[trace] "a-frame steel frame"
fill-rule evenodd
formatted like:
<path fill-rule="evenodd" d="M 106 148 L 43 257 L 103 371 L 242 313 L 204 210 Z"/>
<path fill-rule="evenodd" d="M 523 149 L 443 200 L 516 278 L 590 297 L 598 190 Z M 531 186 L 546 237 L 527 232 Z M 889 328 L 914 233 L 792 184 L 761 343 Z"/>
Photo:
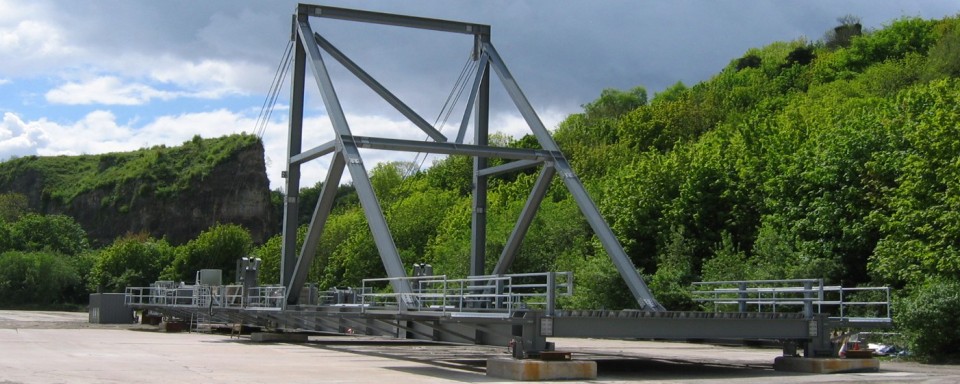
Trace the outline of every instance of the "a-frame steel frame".
<path fill-rule="evenodd" d="M 345 169 L 350 173 L 386 272 L 390 278 L 406 277 L 405 270 L 359 152 L 360 148 L 472 156 L 474 160 L 470 274 L 485 275 L 487 177 L 537 166 L 542 169 L 492 274 L 503 274 L 509 269 L 553 177 L 559 175 L 642 309 L 653 311 L 664 310 L 650 292 L 615 236 L 490 41 L 490 27 L 485 25 L 304 4 L 299 4 L 293 22 L 293 39 L 295 43 L 291 98 L 281 269 L 281 284 L 287 288 L 287 304 L 295 305 L 317 251 L 317 245 L 333 205 L 338 185 Z M 457 137 L 453 143 L 324 38 L 311 29 L 309 17 L 327 18 L 474 35 L 473 59 L 479 62 Z M 369 87 L 429 136 L 432 141 L 422 141 L 353 136 L 321 54 L 321 49 Z M 488 146 L 487 142 L 491 67 L 543 149 L 534 150 Z M 300 167 L 303 163 L 329 154 L 333 155 L 304 243 L 298 253 L 296 240 L 300 182 Z M 303 114 L 305 78 L 308 66 L 319 88 L 326 111 L 331 120 L 335 135 L 332 141 L 304 151 L 302 147 Z M 392 280 L 395 293 L 411 292 L 411 287 L 401 279 Z M 474 144 L 462 144 L 471 118 L 474 123 Z M 516 160 L 497 167 L 487 167 L 487 157 Z"/>

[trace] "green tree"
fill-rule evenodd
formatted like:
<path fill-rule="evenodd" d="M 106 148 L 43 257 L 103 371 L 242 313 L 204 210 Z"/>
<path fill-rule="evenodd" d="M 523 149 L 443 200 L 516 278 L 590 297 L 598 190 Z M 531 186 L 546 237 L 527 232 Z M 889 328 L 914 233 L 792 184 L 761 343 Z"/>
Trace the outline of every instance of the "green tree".
<path fill-rule="evenodd" d="M 870 260 L 869 269 L 879 279 L 899 286 L 923 281 L 930 276 L 956 277 L 960 271 L 960 200 L 960 165 L 956 161 L 956 154 L 960 149 L 960 111 L 955 107 L 960 101 L 960 82 L 955 79 L 941 79 L 900 93 L 894 110 L 890 111 L 891 124 L 897 128 L 898 150 L 891 153 L 887 163 L 895 169 L 896 180 L 887 189 L 876 219 L 882 229 L 881 238 Z"/>
<path fill-rule="evenodd" d="M 235 271 L 237 259 L 248 256 L 253 248 L 251 236 L 248 231 L 239 225 L 231 224 L 218 224 L 203 232 L 196 239 L 176 248 L 176 254 L 172 264 L 166 267 L 162 274 L 163 279 L 186 281 L 194 281 L 196 272 L 202 269 L 220 269 L 224 271 L 224 282 L 231 282 L 235 278 L 230 271 Z"/>
<path fill-rule="evenodd" d="M 749 261 L 746 254 L 735 246 L 731 237 L 728 233 L 723 233 L 721 242 L 717 244 L 714 256 L 710 259 L 704 262 L 702 270 L 702 281 L 725 281 L 748 280 L 753 279 L 752 273 L 752 269 L 749 265 Z"/>
<path fill-rule="evenodd" d="M 168 265 L 174 260 L 174 248 L 164 240 L 153 239 L 144 234 L 127 236 L 116 240 L 109 246 L 101 250 L 91 270 L 88 282 L 90 291 L 115 292 L 123 292 L 126 287 L 141 287 L 150 285 L 157 280 L 164 266 Z"/>
<path fill-rule="evenodd" d="M 9 228 L 9 224 L 2 219 L 0 219 L 0 253 L 5 252 L 9 250 L 13 250 L 13 240 L 11 236 L 11 232 Z"/>
<path fill-rule="evenodd" d="M 10 237 L 13 243 L 13 248 L 24 251 L 40 251 L 47 250 L 72 256 L 77 255 L 89 248 L 86 233 L 80 225 L 69 216 L 61 215 L 43 215 L 32 213 L 28 213 L 15 222 L 9 225 Z"/>
<path fill-rule="evenodd" d="M 587 118 L 592 120 L 611 119 L 616 118 L 630 111 L 647 104 L 647 92 L 645 88 L 639 86 L 626 91 L 610 88 L 604 89 L 598 99 L 592 102 L 583 105 Z"/>
<path fill-rule="evenodd" d="M 15 193 L 0 193 L 0 221 L 13 222 L 17 221 L 22 215 L 28 212 L 28 201 L 25 195 Z"/>
<path fill-rule="evenodd" d="M 960 307 L 960 282 L 953 279 L 933 278 L 917 287 L 910 295 L 897 301 L 894 316 L 898 328 L 908 339 L 910 351 L 923 360 L 939 362 L 960 358 Z"/>
<path fill-rule="evenodd" d="M 47 251 L 29 252 L 10 251 L 0 254 L 0 305 L 16 307 L 29 306 L 44 306 L 54 304 L 64 304 L 71 301 L 69 291 L 81 282 L 80 277 L 67 258 Z"/>
<path fill-rule="evenodd" d="M 696 308 L 688 288 L 693 281 L 692 264 L 692 258 L 694 250 L 691 241 L 686 238 L 683 231 L 675 228 L 671 234 L 663 253 L 658 256 L 657 270 L 648 281 L 650 290 L 662 305 L 670 310 L 692 310 Z"/>

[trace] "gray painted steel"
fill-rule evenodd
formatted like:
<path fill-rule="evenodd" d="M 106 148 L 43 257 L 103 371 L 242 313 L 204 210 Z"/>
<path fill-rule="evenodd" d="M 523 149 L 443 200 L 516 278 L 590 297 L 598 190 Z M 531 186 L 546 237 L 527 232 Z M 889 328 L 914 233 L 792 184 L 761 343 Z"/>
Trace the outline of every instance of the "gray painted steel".
<path fill-rule="evenodd" d="M 517 171 L 538 166 L 543 163 L 542 161 L 530 160 L 519 160 L 496 166 L 483 169 L 479 173 L 484 176 L 493 176 Z"/>
<path fill-rule="evenodd" d="M 324 156 L 328 154 L 333 153 L 336 149 L 337 142 L 335 139 L 314 148 L 291 157 L 289 161 L 290 164 L 301 164 Z"/>
<path fill-rule="evenodd" d="M 474 105 L 480 88 L 483 82 L 484 77 L 489 68 L 488 63 L 489 58 L 485 55 L 481 55 L 479 59 L 478 70 L 475 76 L 473 85 L 467 101 L 467 108 L 465 108 L 463 116 L 456 140 L 456 144 L 462 144 L 468 127 L 473 108 L 469 107 Z"/>
<path fill-rule="evenodd" d="M 308 273 L 315 258 L 319 241 L 336 198 L 336 194 L 345 166 L 344 156 L 339 152 L 334 155 L 329 167 L 326 179 L 322 187 L 300 254 L 291 282 L 287 286 L 286 292 L 287 296 L 286 300 L 287 304 L 298 304 L 301 288 L 305 284 Z"/>
<path fill-rule="evenodd" d="M 281 272 L 280 281 L 281 285 L 288 285 L 291 281 L 297 256 L 296 251 L 297 246 L 296 233 L 298 229 L 300 176 L 300 163 L 292 162 L 293 158 L 299 155 L 302 149 L 303 110 L 306 62 L 306 57 L 303 42 L 299 34 L 295 34 L 293 73 L 291 77 L 291 88 L 288 139 L 288 153 L 286 177 L 286 194 L 284 204 L 284 213 L 282 233 Z M 306 16 L 296 15 L 295 22 L 306 21 Z"/>
<path fill-rule="evenodd" d="M 352 135 L 331 80 L 316 44 L 306 44 L 305 52 L 313 70 L 314 77 L 320 90 L 327 113 L 330 118 L 341 148 L 342 154 L 346 159 L 346 166 L 351 175 L 362 206 L 383 264 L 389 277 L 405 277 L 406 273 L 372 186 L 357 147 L 352 141 L 342 140 L 346 136 Z M 308 21 L 298 19 L 298 31 L 301 41 L 310 41 L 306 39 L 314 35 Z M 392 285 L 396 292 L 404 293 L 412 291 L 408 284 L 396 279 Z M 295 290 L 299 290 L 302 286 L 288 285 Z"/>
<path fill-rule="evenodd" d="M 559 148 L 546 129 L 492 44 L 484 43 L 484 50 L 490 57 L 491 63 L 503 85 L 543 148 L 558 154 L 554 156 L 553 162 L 566 186 L 573 196 L 583 214 L 599 239 L 622 277 L 630 289 L 634 297 L 642 308 L 653 311 L 662 311 L 666 309 L 654 298 L 613 232 L 607 224 L 585 189 L 564 157 L 559 152 Z"/>
<path fill-rule="evenodd" d="M 318 34 L 314 33 L 314 37 L 318 45 L 326 51 L 358 78 L 418 127 L 426 133 L 437 142 L 447 142 L 446 137 L 437 130 L 370 75 L 329 42 Z"/>
<path fill-rule="evenodd" d="M 344 20 L 421 29 L 477 35 L 490 34 L 490 26 L 481 24 L 427 18 L 367 11 L 332 7 L 307 4 L 299 4 L 299 13 L 311 16 Z"/>
<path fill-rule="evenodd" d="M 784 317 L 780 318 L 767 316 L 731 318 L 715 317 L 696 317 L 703 313 L 678 312 L 660 312 L 674 316 L 632 317 L 609 317 L 579 316 L 554 316 L 554 336 L 561 337 L 628 338 L 688 339 L 807 339 L 811 337 L 809 333 L 810 319 L 797 316 Z"/>
<path fill-rule="evenodd" d="M 529 163 L 519 163 L 487 171 L 487 158 L 496 157 L 549 163 L 534 188 L 499 261 L 497 270 L 506 270 L 515 255 L 543 197 L 555 168 L 567 187 L 641 307 L 651 311 L 662 311 L 663 307 L 653 297 L 612 231 L 606 223 L 490 41 L 490 28 L 484 25 L 300 4 L 295 20 L 296 58 L 295 65 L 293 103 L 297 111 L 291 110 L 290 142 L 288 161 L 288 197 L 285 209 L 283 271 L 282 281 L 290 293 L 289 303 L 296 302 L 296 294 L 303 283 L 306 265 L 296 265 L 295 239 L 297 196 L 300 164 L 336 150 L 353 180 L 385 269 L 389 277 L 405 277 L 405 271 L 361 158 L 359 148 L 365 148 L 467 155 L 474 157 L 470 271 L 472 275 L 485 275 L 486 237 L 487 179 L 490 175 L 526 167 Z M 474 59 L 479 62 L 468 104 L 455 143 L 445 143 L 445 137 L 323 37 L 313 32 L 308 20 L 311 16 L 469 34 L 474 35 Z M 320 52 L 321 47 L 363 82 L 435 140 L 429 142 L 352 136 L 346 119 Z M 489 123 L 490 73 L 491 66 L 543 149 L 539 150 L 488 147 L 487 143 Z M 335 144 L 328 143 L 301 154 L 304 65 L 309 64 L 336 134 Z M 312 261 L 316 248 L 313 243 L 322 232 L 323 221 L 328 214 L 319 203 L 309 232 L 315 234 L 300 252 L 300 263 Z M 469 108 L 476 108 L 474 145 L 461 145 L 470 116 Z M 396 281 L 395 292 L 410 292 L 410 287 Z"/>
<path fill-rule="evenodd" d="M 549 151 L 529 149 L 498 147 L 465 144 L 445 143 L 438 143 L 434 142 L 359 136 L 342 136 L 341 141 L 353 143 L 359 148 L 414 152 L 423 152 L 439 154 L 447 154 L 473 156 L 482 156 L 490 158 L 495 158 L 525 160 L 545 160 L 556 156 Z"/>
<path fill-rule="evenodd" d="M 532 222 L 547 191 L 551 181 L 555 173 L 555 169 L 552 165 L 547 164 L 540 173 L 532 190 L 521 212 L 518 220 L 508 239 L 497 263 L 492 273 L 494 275 L 505 274 L 514 261 L 529 227 Z"/>
<path fill-rule="evenodd" d="M 485 275 L 487 218 L 486 214 L 487 204 L 487 198 L 488 178 L 480 173 L 487 167 L 487 158 L 482 156 L 475 156 L 473 162 L 471 232 L 471 248 L 469 273 L 474 276 Z M 488 145 L 489 115 L 489 63 L 485 63 L 486 68 L 478 68 L 482 73 L 478 90 L 478 99 L 476 104 L 477 116 L 475 127 L 474 144 L 485 147 Z M 480 38 L 481 43 L 489 41 L 488 35 Z"/>
<path fill-rule="evenodd" d="M 99 324 L 129 324 L 133 322 L 133 310 L 125 305 L 125 294 L 121 293 L 97 293 L 89 295 L 88 318 L 88 323 Z"/>

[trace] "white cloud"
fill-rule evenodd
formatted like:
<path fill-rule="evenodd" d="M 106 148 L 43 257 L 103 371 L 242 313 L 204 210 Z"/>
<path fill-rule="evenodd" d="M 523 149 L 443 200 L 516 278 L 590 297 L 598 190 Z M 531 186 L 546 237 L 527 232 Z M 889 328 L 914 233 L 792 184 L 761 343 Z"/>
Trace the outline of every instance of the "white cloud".
<path fill-rule="evenodd" d="M 117 77 L 109 76 L 102 76 L 83 82 L 70 82 L 46 93 L 46 101 L 56 104 L 80 105 L 93 104 L 116 105 L 142 105 L 153 99 L 169 100 L 177 96 L 177 93 L 159 90 L 147 85 L 137 83 L 125 84 Z"/>
<path fill-rule="evenodd" d="M 48 20 L 39 18 L 46 13 L 41 6 L 37 6 L 31 2 L 13 2 L 0 0 L 0 56 L 7 58 L 14 58 L 0 61 L 0 67 L 9 74 L 21 71 L 42 71 L 52 67 L 63 65 L 66 57 L 78 53 L 81 49 L 69 43 L 64 37 L 62 30 Z"/>
<path fill-rule="evenodd" d="M 245 94 L 253 90 L 261 92 L 266 90 L 265 85 L 270 75 L 266 67 L 245 62 L 207 59 L 193 61 L 176 58 L 168 57 L 161 60 L 164 64 L 160 65 L 150 65 L 149 76 L 156 81 L 173 84 L 190 90 L 189 95 L 193 97 L 210 98 L 219 98 L 227 95 L 240 94 Z"/>
<path fill-rule="evenodd" d="M 3 85 L 8 84 L 12 82 L 13 81 L 8 78 L 0 78 L 0 85 Z"/>
<path fill-rule="evenodd" d="M 43 146 L 47 144 L 47 137 L 41 126 L 43 122 L 26 123 L 13 113 L 5 112 L 0 127 L 0 162 L 14 156 L 22 156 L 35 154 L 36 148 Z"/>

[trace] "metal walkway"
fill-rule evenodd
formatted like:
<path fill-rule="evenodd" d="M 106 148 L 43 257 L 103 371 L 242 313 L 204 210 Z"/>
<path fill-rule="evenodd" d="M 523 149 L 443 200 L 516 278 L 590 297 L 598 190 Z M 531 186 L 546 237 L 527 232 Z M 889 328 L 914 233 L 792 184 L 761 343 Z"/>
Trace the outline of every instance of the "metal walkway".
<path fill-rule="evenodd" d="M 889 300 L 876 302 L 827 300 L 830 292 L 842 293 L 849 290 L 887 293 L 886 288 L 856 289 L 823 286 L 819 280 L 776 280 L 697 283 L 697 287 L 712 286 L 716 288 L 692 291 L 699 299 L 716 307 L 713 312 L 617 310 L 557 310 L 556 299 L 573 293 L 573 276 L 569 273 L 549 272 L 450 279 L 443 275 L 402 278 L 415 289 L 408 293 L 389 292 L 393 278 L 366 279 L 359 289 L 336 289 L 319 293 L 315 305 L 284 306 L 285 288 L 281 286 L 253 287 L 245 294 L 241 285 L 213 286 L 197 285 L 177 287 L 165 281 L 149 287 L 127 289 L 126 302 L 131 308 L 146 309 L 185 319 L 205 318 L 209 322 L 255 326 L 290 332 L 321 332 L 372 335 L 400 338 L 504 346 L 518 339 L 529 354 L 551 349 L 547 337 L 631 338 L 684 340 L 697 339 L 774 339 L 813 348 L 804 352 L 809 356 L 831 352 L 829 335 L 833 329 L 844 327 L 868 328 L 889 326 Z M 865 309 L 888 316 L 839 316 L 830 311 L 839 310 L 863 314 Z M 723 306 L 735 306 L 735 311 L 723 311 Z"/>

